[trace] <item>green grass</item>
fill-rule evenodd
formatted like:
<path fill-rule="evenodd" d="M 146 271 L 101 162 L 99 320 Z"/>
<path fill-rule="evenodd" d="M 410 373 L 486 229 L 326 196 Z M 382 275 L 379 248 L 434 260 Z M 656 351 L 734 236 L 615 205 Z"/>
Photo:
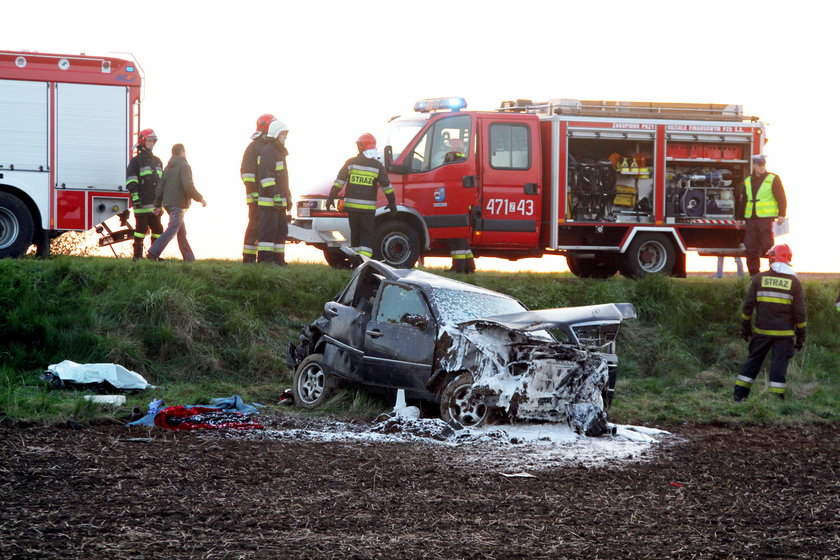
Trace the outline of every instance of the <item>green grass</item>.
<path fill-rule="evenodd" d="M 161 397 L 169 404 L 199 404 L 237 393 L 246 400 L 273 404 L 292 381 L 284 358 L 289 342 L 294 342 L 302 325 L 311 321 L 348 281 L 352 273 L 314 264 L 297 264 L 284 268 L 249 266 L 227 261 L 173 262 L 156 263 L 93 257 L 60 257 L 43 260 L 28 257 L 16 260 L 0 260 L 0 414 L 12 419 L 57 422 L 72 420 L 82 422 L 123 415 L 135 405 L 144 409 L 150 400 Z M 612 302 L 632 302 L 640 317 L 623 325 L 619 341 L 619 385 L 611 416 L 616 423 L 768 423 L 838 422 L 840 414 L 840 315 L 833 308 L 840 282 L 804 281 L 809 320 L 808 345 L 792 361 L 788 377 L 788 400 L 780 402 L 766 392 L 766 372 L 758 378 L 749 402 L 735 405 L 730 398 L 735 376 L 746 355 L 746 345 L 739 337 L 741 303 L 747 280 L 649 277 L 635 282 L 619 277 L 606 281 L 577 279 L 567 274 L 486 272 L 466 277 L 468 282 L 512 295 L 533 309 Z M 140 373 L 160 390 L 128 396 L 127 405 L 116 412 L 85 401 L 81 392 L 49 390 L 37 377 L 47 366 L 66 359 L 82 363 L 114 362 Z M 361 391 L 338 393 L 320 413 L 374 416 L 388 407 L 388 403 Z"/>

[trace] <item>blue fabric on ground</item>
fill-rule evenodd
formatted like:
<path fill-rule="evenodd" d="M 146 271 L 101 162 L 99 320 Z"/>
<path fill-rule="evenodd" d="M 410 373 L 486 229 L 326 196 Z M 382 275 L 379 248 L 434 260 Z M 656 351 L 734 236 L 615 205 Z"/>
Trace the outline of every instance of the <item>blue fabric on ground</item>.
<path fill-rule="evenodd" d="M 220 410 L 232 410 L 243 413 L 247 415 L 258 414 L 259 412 L 257 407 L 262 407 L 266 406 L 258 403 L 245 404 L 241 397 L 237 396 L 233 396 L 225 398 L 217 398 L 211 399 L 211 405 L 186 405 L 186 408 L 191 408 L 195 406 L 203 406 L 209 408 L 217 408 Z M 159 399 L 149 403 L 149 412 L 140 419 L 130 422 L 125 426 L 154 426 L 154 419 L 164 403 Z"/>

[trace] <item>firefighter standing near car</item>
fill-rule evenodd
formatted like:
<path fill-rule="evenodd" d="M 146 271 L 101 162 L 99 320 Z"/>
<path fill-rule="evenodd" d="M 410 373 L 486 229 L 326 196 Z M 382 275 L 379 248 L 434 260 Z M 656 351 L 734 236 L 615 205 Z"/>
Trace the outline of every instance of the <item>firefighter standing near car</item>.
<path fill-rule="evenodd" d="M 475 263 L 474 256 L 471 250 L 468 239 L 464 238 L 451 238 L 446 240 L 452 261 L 450 271 L 463 274 L 470 274 L 475 272 Z M 465 161 L 467 157 L 464 142 L 459 139 L 451 139 L 448 143 L 448 150 L 443 159 L 443 165 L 450 163 L 460 162 Z"/>
<path fill-rule="evenodd" d="M 272 263 L 285 267 L 285 241 L 288 234 L 288 221 L 287 214 L 291 206 L 291 199 L 286 162 L 287 151 L 285 143 L 289 128 L 279 120 L 274 120 L 268 127 L 265 145 L 258 156 L 257 175 L 259 185 L 258 208 L 258 220 L 257 263 Z"/>
<path fill-rule="evenodd" d="M 389 200 L 387 205 L 392 215 L 397 215 L 397 210 L 394 192 L 383 165 L 376 157 L 376 139 L 369 133 L 364 133 L 357 140 L 358 155 L 348 159 L 340 170 L 330 192 L 327 202 L 328 210 L 334 206 L 336 197 L 346 185 L 347 189 L 344 200 L 344 208 L 348 214 L 351 236 L 351 248 L 359 255 L 369 258 L 373 256 L 373 238 L 375 227 L 375 219 L 377 192 L 378 185 Z"/>
<path fill-rule="evenodd" d="M 258 118 L 256 124 L 257 129 L 251 136 L 251 141 L 244 152 L 240 169 L 242 181 L 245 189 L 248 212 L 248 224 L 244 235 L 243 248 L 243 263 L 249 264 L 257 262 L 258 248 L 257 244 L 259 221 L 258 203 L 259 195 L 259 188 L 256 181 L 258 171 L 257 162 L 259 156 L 267 141 L 266 136 L 270 123 L 277 119 L 272 115 L 267 113 Z"/>
<path fill-rule="evenodd" d="M 126 187 L 131 195 L 131 203 L 134 211 L 135 223 L 133 254 L 135 260 L 143 258 L 143 247 L 147 233 L 151 232 L 152 242 L 158 238 L 163 232 L 160 216 L 154 214 L 155 191 L 163 171 L 162 161 L 151 152 L 158 138 L 152 129 L 143 129 L 138 134 L 137 154 L 130 160 L 126 173 Z"/>
<path fill-rule="evenodd" d="M 786 385 L 786 372 L 789 361 L 795 350 L 801 349 L 805 344 L 807 321 L 802 285 L 791 267 L 792 252 L 787 244 L 780 244 L 771 248 L 767 255 L 770 261 L 770 269 L 753 277 L 744 300 L 741 333 L 743 338 L 749 342 L 749 354 L 736 380 L 733 397 L 736 402 L 744 401 L 748 396 L 753 383 L 767 354 L 772 353 L 769 372 L 770 392 L 784 400 Z M 752 325 L 753 314 L 756 319 Z"/>
<path fill-rule="evenodd" d="M 784 188 L 778 175 L 768 173 L 766 169 L 766 159 L 764 155 L 753 155 L 752 160 L 753 168 L 750 176 L 745 179 L 744 183 L 736 188 L 735 195 L 736 202 L 735 215 L 739 227 L 745 223 L 745 235 L 744 242 L 747 266 L 750 276 L 760 273 L 760 258 L 774 245 L 773 225 L 774 221 L 781 224 L 786 214 L 787 201 Z"/>

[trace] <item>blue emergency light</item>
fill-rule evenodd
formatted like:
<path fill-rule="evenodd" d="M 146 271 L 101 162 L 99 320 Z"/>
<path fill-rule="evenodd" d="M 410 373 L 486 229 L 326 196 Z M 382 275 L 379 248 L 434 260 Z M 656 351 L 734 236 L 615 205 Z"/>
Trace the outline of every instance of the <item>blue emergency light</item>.
<path fill-rule="evenodd" d="M 449 110 L 456 112 L 467 107 L 467 104 L 464 98 L 460 97 L 446 97 L 444 98 L 438 98 L 426 99 L 416 102 L 414 109 L 417 112 L 425 113 L 430 112 L 444 110 Z"/>

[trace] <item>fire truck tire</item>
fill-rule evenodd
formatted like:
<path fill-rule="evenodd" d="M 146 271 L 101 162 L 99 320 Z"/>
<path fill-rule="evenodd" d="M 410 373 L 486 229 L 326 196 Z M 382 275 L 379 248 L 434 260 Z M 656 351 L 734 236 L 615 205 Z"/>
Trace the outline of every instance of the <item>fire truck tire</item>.
<path fill-rule="evenodd" d="M 33 241 L 34 221 L 30 212 L 24 203 L 12 194 L 0 192 L 0 258 L 10 257 L 15 258 L 24 255 Z"/>
<path fill-rule="evenodd" d="M 566 257 L 568 269 L 576 276 L 582 278 L 588 278 L 605 279 L 613 277 L 619 269 L 615 262 L 598 258 L 591 259 L 575 257 L 568 255 Z"/>
<path fill-rule="evenodd" d="M 619 262 L 620 271 L 625 277 L 638 278 L 652 274 L 670 275 L 676 263 L 676 254 L 672 239 L 666 235 L 654 233 L 640 233 L 634 239 L 628 249 Z"/>
<path fill-rule="evenodd" d="M 382 223 L 376 228 L 373 252 L 373 258 L 383 262 L 395 268 L 401 268 L 408 269 L 413 268 L 419 259 L 421 250 L 419 237 L 416 231 L 407 223 L 397 220 L 389 220 Z"/>
<path fill-rule="evenodd" d="M 324 248 L 323 251 L 324 257 L 327 263 L 334 269 L 347 269 L 351 268 L 351 263 L 345 254 L 339 248 Z"/>

